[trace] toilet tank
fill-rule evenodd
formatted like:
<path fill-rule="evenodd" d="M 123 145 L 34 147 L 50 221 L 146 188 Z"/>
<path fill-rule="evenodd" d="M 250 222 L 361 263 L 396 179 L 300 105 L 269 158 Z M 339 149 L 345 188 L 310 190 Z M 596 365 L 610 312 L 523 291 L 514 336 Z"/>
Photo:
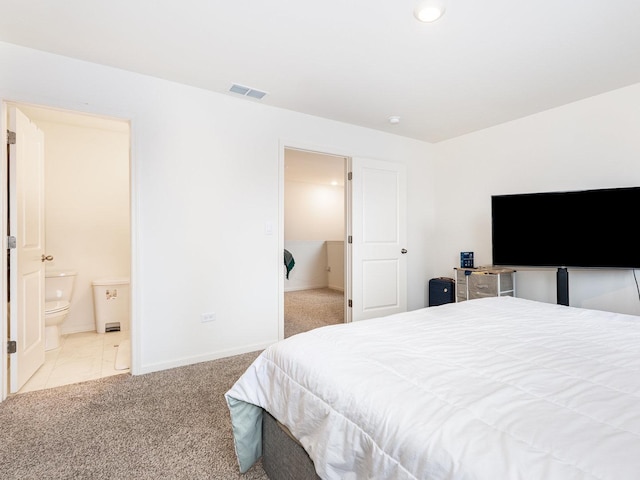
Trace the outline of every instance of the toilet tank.
<path fill-rule="evenodd" d="M 65 270 L 47 270 L 45 273 L 45 302 L 54 301 L 65 301 L 70 302 L 72 297 L 75 279 L 76 277 L 76 272 Z"/>

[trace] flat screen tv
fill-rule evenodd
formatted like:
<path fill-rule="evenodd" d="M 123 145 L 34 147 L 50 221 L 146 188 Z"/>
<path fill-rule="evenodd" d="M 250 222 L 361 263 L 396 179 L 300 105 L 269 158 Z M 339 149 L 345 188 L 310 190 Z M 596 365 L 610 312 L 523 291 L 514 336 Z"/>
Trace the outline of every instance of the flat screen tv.
<path fill-rule="evenodd" d="M 639 220 L 640 200 L 640 187 L 502 195 L 492 195 L 492 244 L 493 264 L 501 266 L 615 268 L 640 268 L 640 237 L 634 232 Z"/>

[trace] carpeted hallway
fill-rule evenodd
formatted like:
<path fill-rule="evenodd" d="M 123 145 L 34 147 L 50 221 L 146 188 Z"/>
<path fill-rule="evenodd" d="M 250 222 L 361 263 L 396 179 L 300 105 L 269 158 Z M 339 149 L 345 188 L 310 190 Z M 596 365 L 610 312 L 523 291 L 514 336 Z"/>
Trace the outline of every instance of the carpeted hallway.
<path fill-rule="evenodd" d="M 223 396 L 260 352 L 255 352 L 138 376 L 122 375 L 11 396 L 0 404 L 0 479 L 38 479 L 129 480 L 164 479 L 267 480 L 260 462 L 244 475 L 239 474 L 234 451 L 229 413 Z M 329 289 L 285 293 L 285 337 L 313 328 L 343 322 L 343 294 Z"/>
<path fill-rule="evenodd" d="M 326 288 L 285 292 L 284 297 L 284 328 L 285 338 L 301 332 L 328 325 L 344 322 L 344 297 L 343 292 Z"/>

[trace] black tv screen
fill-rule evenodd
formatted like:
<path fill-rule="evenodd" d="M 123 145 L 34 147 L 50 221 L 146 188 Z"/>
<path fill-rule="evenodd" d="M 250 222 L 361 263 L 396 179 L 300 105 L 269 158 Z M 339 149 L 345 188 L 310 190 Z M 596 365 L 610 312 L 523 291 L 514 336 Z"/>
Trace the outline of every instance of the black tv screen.
<path fill-rule="evenodd" d="M 634 231 L 637 225 L 640 206 L 640 187 L 523 194 L 492 195 L 492 244 L 493 264 L 502 266 L 617 268 L 640 268 L 640 239 Z"/>

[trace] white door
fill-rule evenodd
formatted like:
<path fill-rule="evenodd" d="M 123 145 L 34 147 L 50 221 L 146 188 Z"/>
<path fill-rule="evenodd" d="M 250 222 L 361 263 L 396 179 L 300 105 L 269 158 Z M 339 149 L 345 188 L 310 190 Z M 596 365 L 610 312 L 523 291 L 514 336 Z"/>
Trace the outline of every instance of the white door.
<path fill-rule="evenodd" d="M 44 283 L 44 135 L 18 108 L 10 106 L 8 110 L 9 114 L 9 130 L 16 133 L 16 143 L 10 146 L 9 157 L 9 235 L 16 238 L 16 247 L 10 250 L 9 267 L 10 339 L 16 342 L 17 352 L 10 355 L 10 393 L 17 392 L 45 361 Z"/>
<path fill-rule="evenodd" d="M 407 257 L 406 242 L 406 167 L 402 164 L 354 157 L 351 161 L 352 178 L 350 182 L 351 234 L 352 238 L 351 249 L 352 270 L 351 275 L 351 320 L 355 321 L 407 311 L 406 294 L 407 277 L 406 270 Z"/>

